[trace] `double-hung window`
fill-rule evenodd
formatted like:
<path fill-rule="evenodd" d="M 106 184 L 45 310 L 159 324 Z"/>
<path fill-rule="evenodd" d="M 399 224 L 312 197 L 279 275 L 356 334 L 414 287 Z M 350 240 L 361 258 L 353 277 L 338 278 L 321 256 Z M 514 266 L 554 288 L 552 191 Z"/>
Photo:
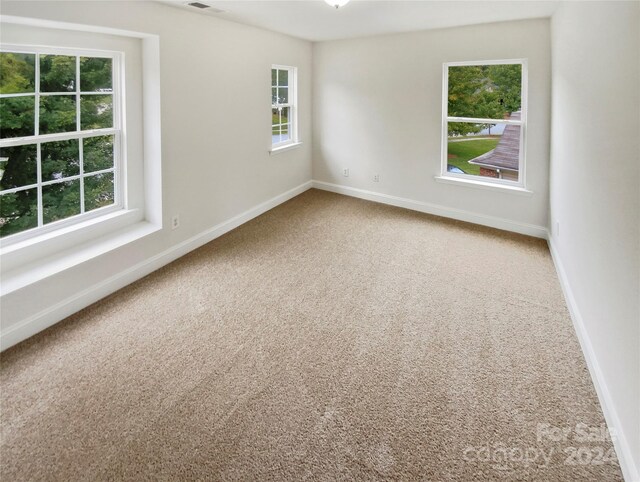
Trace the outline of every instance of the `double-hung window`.
<path fill-rule="evenodd" d="M 3 45 L 0 54 L 0 236 L 4 242 L 23 239 L 113 211 L 123 206 L 121 179 L 122 115 L 120 84 L 121 53 L 104 51 Z"/>
<path fill-rule="evenodd" d="M 526 111 L 527 73 L 525 60 L 444 63 L 442 177 L 472 179 L 485 182 L 525 187 L 524 142 L 527 115 Z"/>
<path fill-rule="evenodd" d="M 292 67 L 272 65 L 271 83 L 272 113 L 272 149 L 298 143 L 297 128 L 297 69 Z"/>

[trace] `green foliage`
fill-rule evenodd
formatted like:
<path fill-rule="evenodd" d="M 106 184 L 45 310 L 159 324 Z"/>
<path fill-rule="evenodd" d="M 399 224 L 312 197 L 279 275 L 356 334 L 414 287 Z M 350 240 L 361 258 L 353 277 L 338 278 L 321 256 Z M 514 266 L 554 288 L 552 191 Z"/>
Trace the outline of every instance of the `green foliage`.
<path fill-rule="evenodd" d="M 80 180 L 74 180 L 43 186 L 42 191 L 43 215 L 43 222 L 46 224 L 72 216 L 80 213 Z"/>
<path fill-rule="evenodd" d="M 0 196 L 0 238 L 36 226 L 37 226 L 37 189 L 28 189 Z M 0 149 L 0 156 L 1 162 L 0 167 L 3 171 L 0 178 L 0 189 L 2 190 L 25 186 L 33 184 L 37 181 L 37 156 L 36 145 L 27 145 L 25 146 L 17 146 Z"/>
<path fill-rule="evenodd" d="M 94 58 L 80 57 L 80 65 L 81 91 L 86 92 L 100 91 L 104 92 L 112 90 L 112 63 L 111 59 L 105 58 Z"/>
<path fill-rule="evenodd" d="M 522 67 L 518 64 L 511 64 L 509 65 L 491 65 L 488 69 L 488 77 L 491 81 L 494 87 L 498 103 L 501 105 L 504 114 L 509 114 L 520 110 L 521 106 L 522 76 Z"/>
<path fill-rule="evenodd" d="M 1 168 L 4 170 L 0 179 L 0 190 L 4 190 L 16 188 L 37 183 L 37 152 L 36 145 L 32 144 L 31 145 L 13 146 L 0 149 Z"/>
<path fill-rule="evenodd" d="M 63 132 L 75 131 L 77 126 L 76 119 L 76 100 L 74 95 L 56 95 L 54 96 L 42 96 L 40 99 L 40 107 L 39 124 L 40 134 L 49 134 Z"/>
<path fill-rule="evenodd" d="M 113 163 L 114 155 L 113 150 L 114 136 L 97 136 L 83 139 L 83 148 L 84 172 L 87 173 L 107 169 L 113 167 Z"/>
<path fill-rule="evenodd" d="M 0 196 L 0 238 L 38 226 L 37 205 L 37 189 L 29 189 Z"/>
<path fill-rule="evenodd" d="M 0 138 L 9 138 L 30 136 L 34 135 L 35 110 L 35 96 L 0 98 Z"/>
<path fill-rule="evenodd" d="M 460 66 L 449 66 L 448 105 L 448 115 L 454 117 L 461 117 L 495 119 L 502 119 L 514 112 L 519 110 L 521 106 L 521 64 L 509 64 L 507 65 Z M 449 123 L 449 136 L 476 133 L 490 125 L 467 123 Z"/>
<path fill-rule="evenodd" d="M 35 92 L 35 54 L 6 53 L 4 52 L 0 54 L 0 94 L 25 93 Z"/>
<path fill-rule="evenodd" d="M 40 92 L 74 92 L 76 88 L 76 57 L 72 56 L 48 55 L 40 55 Z"/>
<path fill-rule="evenodd" d="M 473 115 L 472 108 L 478 101 L 479 94 L 483 91 L 483 83 L 484 75 L 481 66 L 463 66 L 465 67 L 451 66 L 448 71 L 448 115 L 459 117 L 477 117 Z"/>
<path fill-rule="evenodd" d="M 479 132 L 485 128 L 484 124 L 463 123 L 457 122 L 449 122 L 448 125 L 448 136 L 464 136 L 468 134 L 475 134 Z"/>
<path fill-rule="evenodd" d="M 45 181 L 60 179 L 76 175 L 80 173 L 79 150 L 79 141 L 76 139 L 63 141 L 42 143 L 41 148 L 42 180 Z"/>
<path fill-rule="evenodd" d="M 85 211 L 89 211 L 114 204 L 114 178 L 113 173 L 104 173 L 93 176 L 86 177 L 84 186 L 85 194 Z"/>
<path fill-rule="evenodd" d="M 80 116 L 82 130 L 96 129 L 103 128 L 108 128 L 113 126 L 113 120 L 112 95 L 81 95 L 80 107 L 81 111 Z"/>
<path fill-rule="evenodd" d="M 63 180 L 80 172 L 78 140 L 41 143 L 41 163 L 42 181 L 62 180 L 42 187 L 43 223 L 49 223 L 79 214 L 81 209 L 80 180 Z M 35 54 L 0 53 L 0 93 L 25 93 L 30 95 L 0 99 L 0 138 L 28 137 L 35 135 Z M 69 95 L 44 95 L 40 97 L 39 116 L 39 134 L 47 134 L 74 131 L 78 128 L 75 91 L 77 83 L 76 56 L 40 55 L 40 92 L 69 92 Z M 80 84 L 83 91 L 102 93 L 98 95 L 80 95 L 81 130 L 113 127 L 112 70 L 112 59 L 80 57 Z M 37 188 L 0 195 L 0 238 L 38 226 L 38 205 Z M 16 188 L 37 183 L 37 143 L 0 149 L 0 190 Z M 85 173 L 113 168 L 113 136 L 99 136 L 83 140 Z M 85 212 L 114 203 L 114 173 L 84 177 Z"/>

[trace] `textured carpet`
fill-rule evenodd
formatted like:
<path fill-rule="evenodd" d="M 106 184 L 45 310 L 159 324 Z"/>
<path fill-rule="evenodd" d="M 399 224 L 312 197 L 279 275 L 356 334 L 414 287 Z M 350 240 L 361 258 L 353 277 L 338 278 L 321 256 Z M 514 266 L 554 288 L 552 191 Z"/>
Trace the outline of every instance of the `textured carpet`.
<path fill-rule="evenodd" d="M 1 355 L 1 480 L 189 479 L 230 480 L 375 480 L 621 480 L 621 474 L 610 442 L 602 436 L 603 416 L 569 317 L 547 247 L 543 241 L 314 190 L 310 190 Z"/>

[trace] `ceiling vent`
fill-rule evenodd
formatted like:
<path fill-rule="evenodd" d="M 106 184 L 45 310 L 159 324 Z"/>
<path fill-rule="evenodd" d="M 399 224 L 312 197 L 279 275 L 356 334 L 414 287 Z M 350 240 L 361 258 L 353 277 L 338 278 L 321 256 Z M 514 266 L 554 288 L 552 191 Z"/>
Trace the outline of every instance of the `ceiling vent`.
<path fill-rule="evenodd" d="M 225 13 L 225 11 L 212 6 L 210 0 L 193 1 L 183 0 L 154 0 L 173 7 L 191 11 L 194 13 L 198 13 L 202 14 L 215 16 L 219 14 Z"/>
<path fill-rule="evenodd" d="M 198 1 L 194 2 L 188 2 L 187 5 L 188 6 L 202 10 L 207 10 L 208 13 L 222 13 L 225 11 L 212 7 L 212 6 L 202 2 L 196 2 Z"/>

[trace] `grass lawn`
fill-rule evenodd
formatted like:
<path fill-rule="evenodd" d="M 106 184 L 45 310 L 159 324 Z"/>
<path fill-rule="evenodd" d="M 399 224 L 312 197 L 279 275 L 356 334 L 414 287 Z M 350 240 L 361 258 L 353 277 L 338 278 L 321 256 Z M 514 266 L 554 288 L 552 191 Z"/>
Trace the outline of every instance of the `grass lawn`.
<path fill-rule="evenodd" d="M 280 134 L 280 126 L 272 126 L 272 133 L 273 135 Z M 282 131 L 282 134 L 288 134 L 288 128 L 286 125 Z"/>
<path fill-rule="evenodd" d="M 462 169 L 466 174 L 480 175 L 480 167 L 476 165 L 470 164 L 467 161 L 477 157 L 495 148 L 500 138 L 493 139 L 481 139 L 457 142 L 449 140 L 448 145 L 448 163 Z"/>
<path fill-rule="evenodd" d="M 278 126 L 273 126 L 280 123 L 279 115 L 277 114 L 273 114 L 272 112 L 272 134 L 280 134 L 280 127 Z M 288 134 L 288 126 L 286 126 L 283 131 L 282 134 Z M 285 124 L 288 120 L 287 117 L 282 118 Z"/>

